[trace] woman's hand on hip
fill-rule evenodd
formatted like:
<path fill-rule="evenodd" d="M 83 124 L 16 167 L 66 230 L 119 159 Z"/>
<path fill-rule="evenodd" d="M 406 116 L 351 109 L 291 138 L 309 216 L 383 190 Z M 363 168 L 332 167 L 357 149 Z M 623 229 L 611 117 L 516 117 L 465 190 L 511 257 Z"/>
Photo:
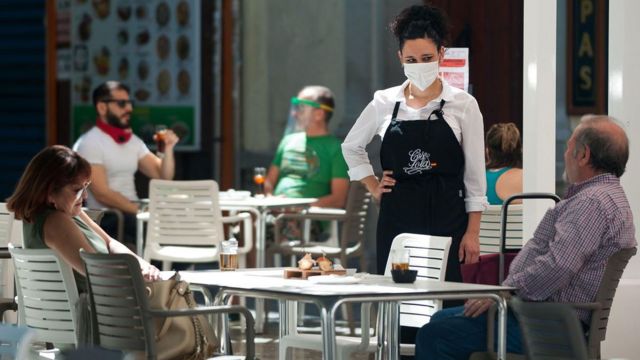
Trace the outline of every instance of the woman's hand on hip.
<path fill-rule="evenodd" d="M 376 202 L 380 202 L 382 194 L 387 192 L 391 192 L 391 189 L 389 187 L 395 186 L 396 180 L 392 176 L 393 172 L 390 170 L 385 170 L 381 179 L 379 180 L 373 175 L 368 176 L 360 180 L 365 186 Z"/>
<path fill-rule="evenodd" d="M 380 201 L 382 194 L 387 193 L 392 191 L 391 187 L 395 186 L 396 180 L 392 176 L 394 171 L 388 170 L 384 170 L 382 177 L 379 182 L 373 194 L 372 194 L 377 201 Z"/>
<path fill-rule="evenodd" d="M 460 246 L 458 255 L 461 262 L 464 260 L 465 264 L 475 263 L 479 261 L 479 241 L 478 234 L 466 232 L 462 238 Z"/>

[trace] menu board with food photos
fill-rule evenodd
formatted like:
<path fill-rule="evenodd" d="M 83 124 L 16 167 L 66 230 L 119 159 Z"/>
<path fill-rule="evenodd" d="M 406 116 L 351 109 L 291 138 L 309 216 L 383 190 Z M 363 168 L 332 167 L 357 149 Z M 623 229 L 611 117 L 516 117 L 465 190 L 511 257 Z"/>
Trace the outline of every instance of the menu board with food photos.
<path fill-rule="evenodd" d="M 72 70 L 71 76 L 72 126 L 72 142 L 95 124 L 96 116 L 91 97 L 93 89 L 98 85 L 109 80 L 118 80 L 130 88 L 130 96 L 135 101 L 131 120 L 133 131 L 153 148 L 153 135 L 156 125 L 162 124 L 174 130 L 181 140 L 177 148 L 185 150 L 199 150 L 200 136 L 199 132 L 200 118 L 200 0 L 73 0 L 71 12 L 71 34 Z"/>

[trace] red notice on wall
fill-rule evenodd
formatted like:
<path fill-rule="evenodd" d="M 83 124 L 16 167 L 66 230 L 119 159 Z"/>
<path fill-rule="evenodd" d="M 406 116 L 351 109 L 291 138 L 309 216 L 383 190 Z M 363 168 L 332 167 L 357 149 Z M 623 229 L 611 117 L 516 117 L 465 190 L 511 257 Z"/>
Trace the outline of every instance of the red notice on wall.
<path fill-rule="evenodd" d="M 452 86 L 468 92 L 469 80 L 469 68 L 468 63 L 469 53 L 468 48 L 450 48 L 445 51 L 445 56 L 440 66 L 440 72 L 443 78 Z"/>

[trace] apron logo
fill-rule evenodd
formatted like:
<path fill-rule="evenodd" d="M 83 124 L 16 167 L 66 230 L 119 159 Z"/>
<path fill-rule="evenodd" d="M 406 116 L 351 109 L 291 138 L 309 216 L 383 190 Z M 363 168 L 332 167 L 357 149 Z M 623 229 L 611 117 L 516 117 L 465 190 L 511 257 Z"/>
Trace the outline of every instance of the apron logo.
<path fill-rule="evenodd" d="M 432 169 L 432 166 L 430 158 L 430 154 L 419 149 L 414 149 L 416 150 L 409 151 L 409 166 L 403 168 L 406 174 L 410 175 L 417 174 L 422 174 L 422 171 L 424 171 Z"/>

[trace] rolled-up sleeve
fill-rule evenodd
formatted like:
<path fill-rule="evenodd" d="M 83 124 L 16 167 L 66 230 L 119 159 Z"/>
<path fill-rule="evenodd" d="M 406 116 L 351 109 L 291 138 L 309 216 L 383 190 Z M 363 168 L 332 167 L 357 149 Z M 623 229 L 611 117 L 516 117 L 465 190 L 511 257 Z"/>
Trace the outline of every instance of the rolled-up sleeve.
<path fill-rule="evenodd" d="M 376 108 L 373 101 L 367 105 L 367 106 L 360 115 L 346 137 L 342 145 L 342 150 L 344 158 L 349 168 L 348 173 L 351 180 L 357 181 L 374 174 L 373 168 L 370 162 L 366 151 L 366 147 L 375 135 L 379 124 L 379 120 Z"/>
<path fill-rule="evenodd" d="M 467 212 L 473 212 L 485 210 L 488 204 L 486 194 L 486 187 L 484 137 L 484 128 L 482 115 L 475 99 L 471 98 L 467 104 L 463 113 L 461 122 L 462 144 L 465 160 L 464 182 L 466 190 L 465 207 Z"/>

